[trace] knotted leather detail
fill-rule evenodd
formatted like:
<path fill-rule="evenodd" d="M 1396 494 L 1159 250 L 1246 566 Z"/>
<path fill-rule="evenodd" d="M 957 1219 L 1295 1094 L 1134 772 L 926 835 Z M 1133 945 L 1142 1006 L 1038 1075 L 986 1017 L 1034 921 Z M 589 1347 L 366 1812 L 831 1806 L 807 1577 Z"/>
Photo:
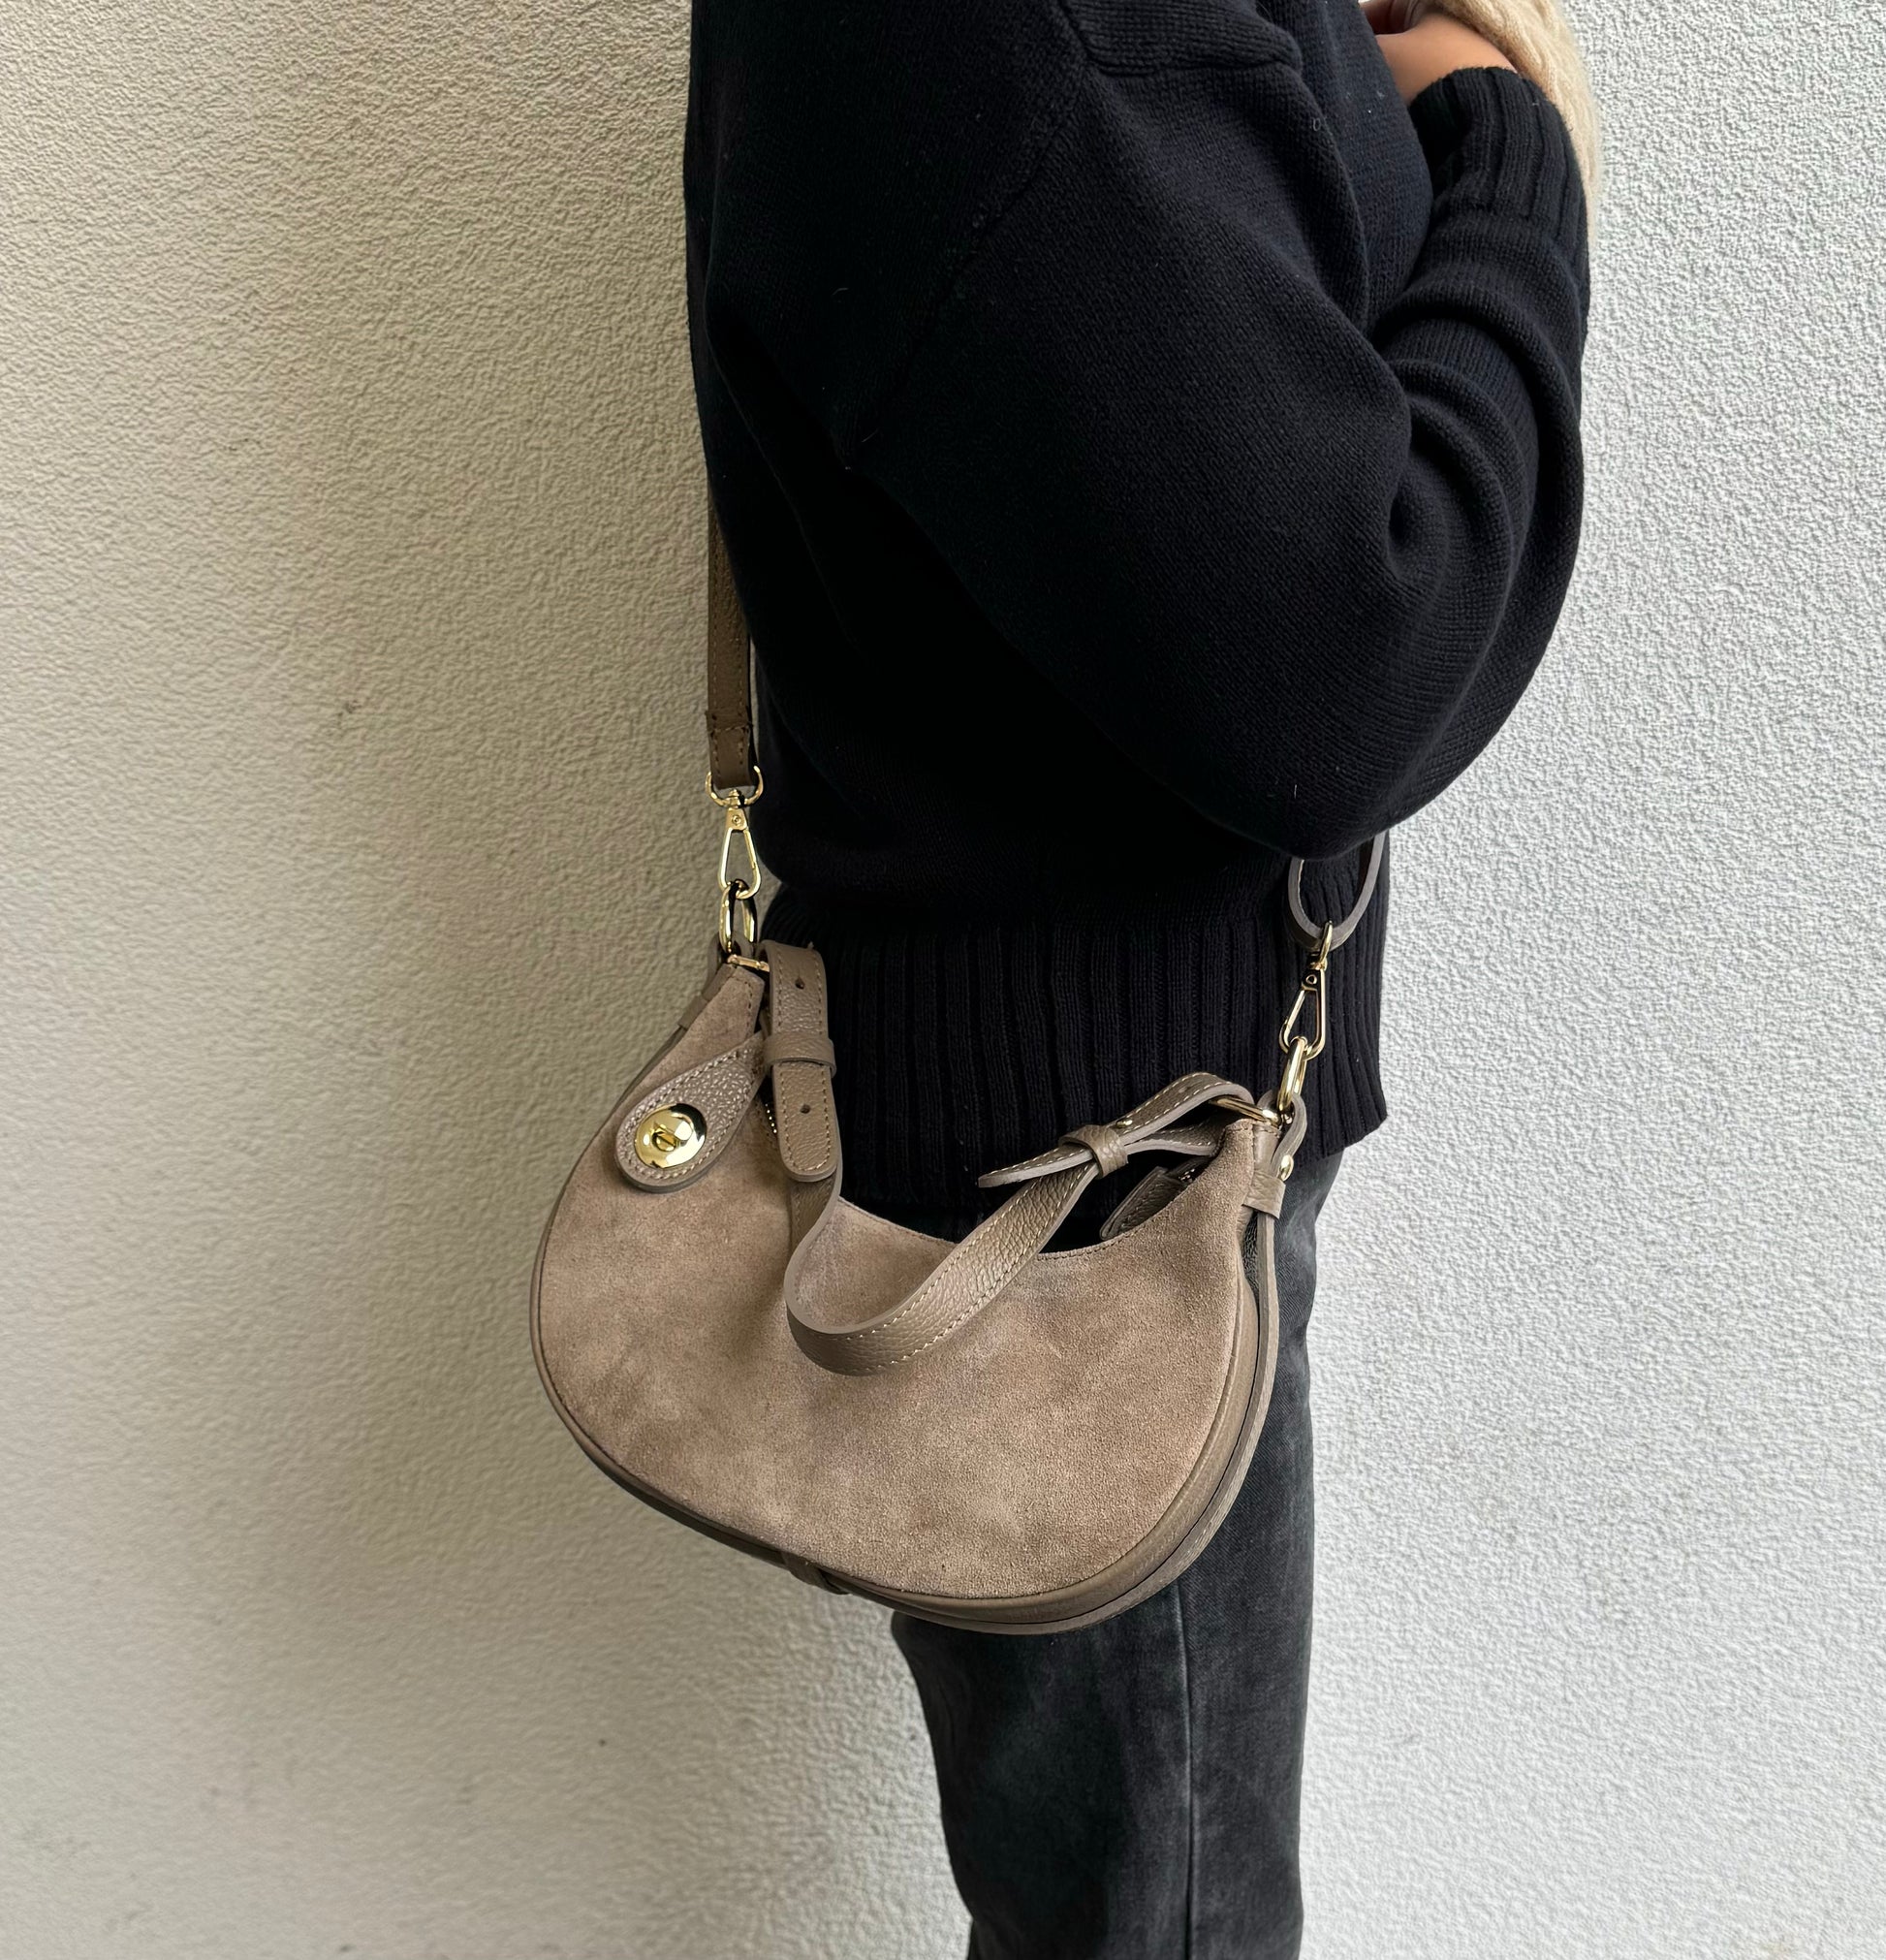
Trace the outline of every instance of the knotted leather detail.
<path fill-rule="evenodd" d="M 1115 1168 L 1134 1153 L 1152 1148 L 1204 1157 L 1215 1154 L 1224 1119 L 1216 1114 L 1199 1124 L 1175 1127 L 1177 1120 L 1223 1096 L 1249 1104 L 1249 1091 L 1207 1071 L 1196 1071 L 1179 1078 L 1109 1126 L 1089 1125 L 1070 1133 L 1049 1151 L 985 1174 L 977 1181 L 982 1187 L 997 1187 L 1096 1163 L 1100 1154 L 1087 1139 L 1090 1130 L 1103 1128 L 1122 1145 Z"/>
<path fill-rule="evenodd" d="M 1104 1177 L 1126 1166 L 1128 1153 L 1122 1133 L 1114 1125 L 1084 1124 L 1063 1133 L 1061 1142 L 1084 1148 L 1092 1155 L 1098 1177 Z"/>

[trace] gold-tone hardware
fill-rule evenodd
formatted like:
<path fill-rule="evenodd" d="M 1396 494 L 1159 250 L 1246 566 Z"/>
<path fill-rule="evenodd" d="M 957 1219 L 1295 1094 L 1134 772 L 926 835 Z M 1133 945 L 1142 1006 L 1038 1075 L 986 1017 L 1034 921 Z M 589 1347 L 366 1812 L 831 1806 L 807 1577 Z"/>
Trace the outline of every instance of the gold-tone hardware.
<path fill-rule="evenodd" d="M 719 856 L 718 876 L 723 889 L 743 891 L 747 897 L 757 896 L 762 876 L 761 869 L 745 814 L 746 806 L 742 804 L 727 804 L 722 806 L 726 812 Z M 744 869 L 730 875 L 735 841 L 738 837 L 745 862 Z"/>
<path fill-rule="evenodd" d="M 1273 1127 L 1279 1127 L 1282 1121 L 1275 1110 L 1251 1103 L 1236 1096 L 1222 1095 L 1212 1098 L 1212 1106 L 1226 1110 L 1242 1118 L 1259 1122 Z"/>
<path fill-rule="evenodd" d="M 1285 1152 L 1275 1160 L 1274 1171 L 1279 1181 L 1287 1183 L 1295 1167 L 1294 1154 Z"/>
<path fill-rule="evenodd" d="M 736 951 L 727 951 L 722 954 L 726 964 L 733 964 L 763 975 L 770 974 L 770 964 L 765 960 L 747 957 Z"/>
<path fill-rule="evenodd" d="M 717 872 L 720 891 L 718 940 L 723 956 L 750 964 L 739 950 L 753 943 L 758 928 L 754 902 L 764 878 L 747 819 L 746 810 L 764 793 L 763 775 L 755 764 L 752 789 L 716 790 L 709 771 L 706 783 L 709 797 L 721 809 L 724 817 Z M 744 866 L 735 863 L 736 838 Z"/>
<path fill-rule="evenodd" d="M 632 1146 L 641 1161 L 648 1167 L 662 1169 L 676 1167 L 691 1160 L 706 1144 L 706 1122 L 698 1111 L 686 1105 L 658 1108 L 643 1119 L 635 1132 Z"/>
<path fill-rule="evenodd" d="M 1314 1035 L 1309 1048 L 1311 1059 L 1323 1053 L 1327 1031 L 1326 996 L 1323 984 L 1332 946 L 1333 925 L 1326 923 L 1321 943 L 1300 984 L 1299 993 L 1279 1034 L 1279 1047 L 1286 1055 L 1292 1051 L 1297 1025 L 1306 1003 L 1313 1007 Z"/>
<path fill-rule="evenodd" d="M 1298 1036 L 1289 1052 L 1275 1098 L 1280 1115 L 1288 1117 L 1304 1088 L 1309 1063 L 1316 1052 L 1305 1037 Z"/>
<path fill-rule="evenodd" d="M 737 885 L 722 888 L 720 902 L 718 940 L 723 957 L 731 962 L 739 956 L 739 947 L 754 943 L 757 932 L 757 917 L 750 893 Z"/>
<path fill-rule="evenodd" d="M 744 807 L 757 801 L 764 794 L 764 780 L 760 766 L 755 762 L 753 766 L 753 785 L 749 788 L 737 788 L 726 791 L 717 790 L 713 782 L 711 768 L 707 774 L 706 786 L 710 799 L 723 807 L 734 806 Z"/>
<path fill-rule="evenodd" d="M 1334 922 L 1324 925 L 1321 940 L 1300 984 L 1298 995 L 1280 1030 L 1278 1045 L 1287 1058 L 1274 1100 L 1279 1119 L 1289 1120 L 1304 1090 L 1309 1062 L 1323 1052 L 1327 1036 L 1327 1004 L 1326 972 L 1333 945 Z M 1297 1032 L 1306 1003 L 1310 1006 L 1313 1036 Z"/>

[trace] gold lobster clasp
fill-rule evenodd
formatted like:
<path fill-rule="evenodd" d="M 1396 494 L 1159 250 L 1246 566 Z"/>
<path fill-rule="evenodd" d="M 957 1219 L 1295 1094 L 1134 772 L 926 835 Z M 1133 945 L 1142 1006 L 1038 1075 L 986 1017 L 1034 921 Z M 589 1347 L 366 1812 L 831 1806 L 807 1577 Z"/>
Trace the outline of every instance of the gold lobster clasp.
<path fill-rule="evenodd" d="M 732 962 L 765 971 L 765 964 L 750 954 L 758 929 L 755 902 L 764 877 L 747 819 L 747 810 L 763 792 L 764 780 L 756 764 L 752 788 L 715 789 L 710 772 L 707 782 L 707 794 L 724 813 L 718 863 L 719 902 L 717 935 L 722 955 Z"/>
<path fill-rule="evenodd" d="M 1323 1052 L 1327 1036 L 1327 970 L 1335 931 L 1333 922 L 1324 926 L 1321 940 L 1299 985 L 1298 995 L 1279 1032 L 1279 1047 L 1287 1058 L 1275 1098 L 1279 1116 L 1288 1118 L 1304 1086 L 1309 1062 Z M 1313 1034 L 1308 1036 L 1297 1030 L 1307 1006 Z"/>

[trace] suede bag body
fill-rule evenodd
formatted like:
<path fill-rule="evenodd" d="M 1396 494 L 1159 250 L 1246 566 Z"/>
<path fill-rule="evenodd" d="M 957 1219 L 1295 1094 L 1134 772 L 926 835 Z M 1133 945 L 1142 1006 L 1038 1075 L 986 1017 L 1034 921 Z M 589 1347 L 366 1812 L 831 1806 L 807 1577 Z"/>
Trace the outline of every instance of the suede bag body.
<path fill-rule="evenodd" d="M 846 1203 L 823 1033 L 822 971 L 809 949 L 765 945 L 761 961 L 720 964 L 672 1041 L 622 1095 L 575 1166 L 544 1233 L 530 1293 L 533 1347 L 550 1402 L 588 1456 L 617 1482 L 669 1515 L 830 1589 L 852 1592 L 949 1624 L 1032 1633 L 1082 1626 L 1123 1609 L 1179 1575 L 1208 1541 L 1242 1483 L 1268 1405 L 1279 1333 L 1271 1249 L 1293 1127 L 1213 1076 L 1188 1077 L 1121 1121 L 986 1180 L 1014 1185 L 1009 1201 L 959 1246 L 904 1229 Z M 1090 1247 L 1039 1250 L 1088 1182 L 1142 1151 L 1161 1154 Z M 651 1112 L 680 1107 L 707 1134 L 698 1154 L 672 1170 L 643 1162 L 634 1146 Z"/>

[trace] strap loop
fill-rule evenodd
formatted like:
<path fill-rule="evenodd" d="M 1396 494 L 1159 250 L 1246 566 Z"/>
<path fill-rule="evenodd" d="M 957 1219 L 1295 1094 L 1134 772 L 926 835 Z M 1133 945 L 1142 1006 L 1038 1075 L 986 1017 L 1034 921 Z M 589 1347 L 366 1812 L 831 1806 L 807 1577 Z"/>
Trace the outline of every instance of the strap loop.
<path fill-rule="evenodd" d="M 1352 907 L 1342 920 L 1335 923 L 1311 921 L 1304 904 L 1302 882 L 1306 861 L 1300 857 L 1291 859 L 1286 881 L 1286 909 L 1291 930 L 1302 946 L 1307 951 L 1330 951 L 1341 945 L 1352 935 L 1372 900 L 1386 855 L 1389 832 L 1378 832 L 1367 843 L 1361 886 Z M 1323 945 L 1326 931 L 1329 935 L 1327 946 Z"/>
<path fill-rule="evenodd" d="M 762 1071 L 770 1069 L 777 1063 L 804 1062 L 814 1064 L 830 1072 L 835 1070 L 835 1052 L 830 1036 L 805 1027 L 775 1027 L 765 1037 L 762 1048 Z"/>
<path fill-rule="evenodd" d="M 1104 1124 L 1084 1124 L 1063 1133 L 1060 1141 L 1082 1147 L 1092 1156 L 1097 1176 L 1103 1178 L 1124 1167 L 1128 1161 L 1129 1150 L 1122 1132 L 1116 1126 Z"/>

